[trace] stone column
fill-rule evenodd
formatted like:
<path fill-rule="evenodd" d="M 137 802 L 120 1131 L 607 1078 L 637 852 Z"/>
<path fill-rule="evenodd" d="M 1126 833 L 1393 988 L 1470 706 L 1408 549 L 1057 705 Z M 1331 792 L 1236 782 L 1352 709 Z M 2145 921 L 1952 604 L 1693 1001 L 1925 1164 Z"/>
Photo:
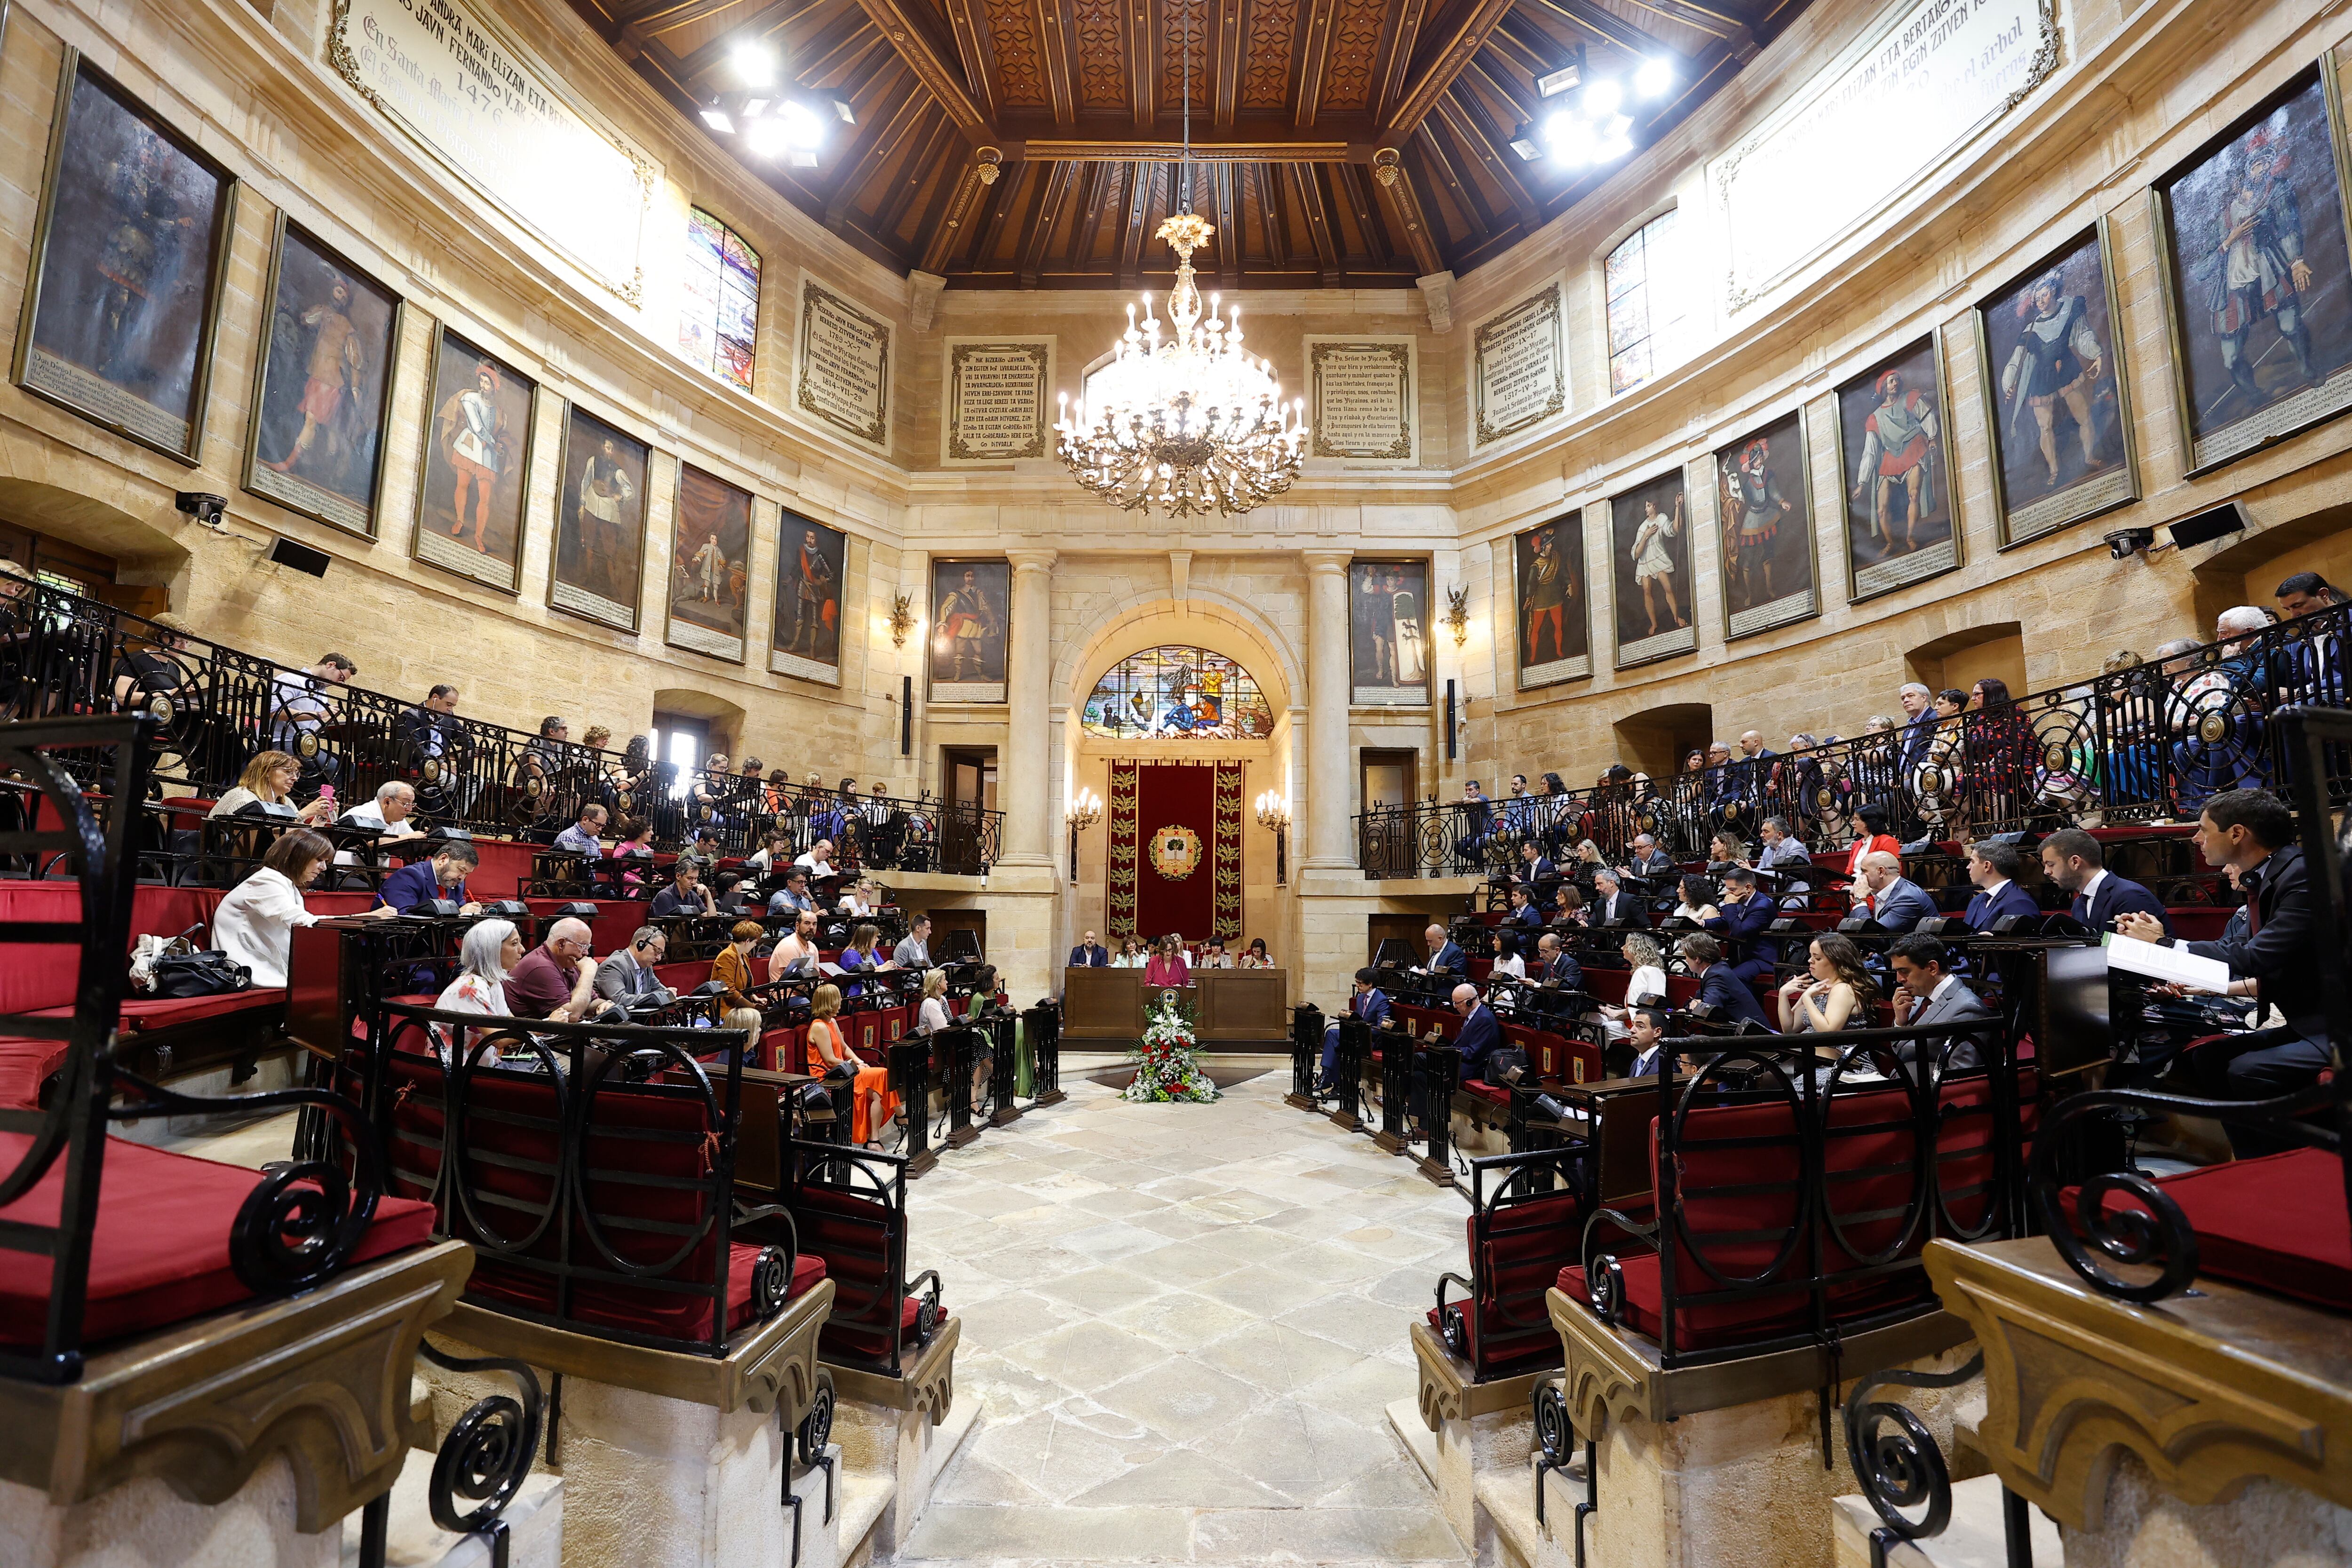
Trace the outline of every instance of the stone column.
<path fill-rule="evenodd" d="M 1006 664 L 1008 706 L 1005 752 L 1001 764 L 999 801 L 1005 813 L 1002 862 L 1008 866 L 1052 866 L 1055 837 L 1047 809 L 1051 744 L 1048 721 L 1051 632 L 1051 577 L 1057 552 L 1047 548 L 1008 552 L 1013 569 L 1011 618 Z"/>
<path fill-rule="evenodd" d="M 1349 652 L 1351 637 L 1349 616 L 1348 571 L 1351 554 L 1343 551 L 1309 551 L 1303 555 L 1310 575 L 1307 612 L 1308 762 L 1304 816 L 1302 869 L 1353 869 L 1355 862 L 1349 734 Z"/>

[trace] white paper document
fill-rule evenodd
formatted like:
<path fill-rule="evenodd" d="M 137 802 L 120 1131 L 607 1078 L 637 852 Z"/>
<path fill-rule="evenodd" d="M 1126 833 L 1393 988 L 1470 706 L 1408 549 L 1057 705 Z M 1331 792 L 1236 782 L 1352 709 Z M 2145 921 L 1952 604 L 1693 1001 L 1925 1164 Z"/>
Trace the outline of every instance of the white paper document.
<path fill-rule="evenodd" d="M 2199 992 L 2226 994 L 2232 975 L 2225 963 L 2191 952 L 2185 949 L 2116 935 L 2109 938 L 2106 944 L 2110 967 Z"/>

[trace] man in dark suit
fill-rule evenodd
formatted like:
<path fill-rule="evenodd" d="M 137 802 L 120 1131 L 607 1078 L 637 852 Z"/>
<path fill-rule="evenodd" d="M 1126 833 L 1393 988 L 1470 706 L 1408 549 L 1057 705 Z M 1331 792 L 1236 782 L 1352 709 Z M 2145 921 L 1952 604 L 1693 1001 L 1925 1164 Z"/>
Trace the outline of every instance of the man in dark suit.
<path fill-rule="evenodd" d="M 1475 986 L 1465 983 L 1455 987 L 1452 1003 L 1465 1019 L 1455 1042 L 1460 1053 L 1460 1077 L 1463 1081 L 1483 1078 L 1487 1058 L 1504 1040 L 1499 1020 L 1484 1001 Z"/>
<path fill-rule="evenodd" d="M 1618 874 L 1604 868 L 1594 874 L 1594 898 L 1588 906 L 1589 923 L 1593 927 L 1646 928 L 1649 920 L 1641 900 L 1630 892 L 1622 890 Z"/>
<path fill-rule="evenodd" d="M 1937 718 L 1934 709 L 1931 689 L 1920 682 L 1908 682 L 1900 688 L 1898 699 L 1907 719 L 1900 732 L 1897 746 L 1898 761 L 1904 777 L 1907 780 L 1926 759 L 1928 743 L 1933 736 Z"/>
<path fill-rule="evenodd" d="M 1509 894 L 1511 906 L 1505 921 L 1506 925 L 1529 930 L 1540 930 L 1545 923 L 1543 911 L 1532 900 L 1530 888 L 1523 884 L 1512 886 Z"/>
<path fill-rule="evenodd" d="M 1541 984 L 1551 984 L 1566 990 L 1582 990 L 1583 977 L 1580 963 L 1574 955 L 1569 952 L 1558 934 L 1547 932 L 1538 939 L 1537 964 L 1530 966 L 1528 979 Z"/>
<path fill-rule="evenodd" d="M 1991 1017 L 1991 1011 L 1958 976 L 1949 973 L 1948 951 L 1937 938 L 1916 932 L 1895 942 L 1890 949 L 1890 964 L 1898 986 L 1892 1002 L 1896 1026 L 1964 1024 Z M 1923 1050 L 1937 1072 L 1971 1070 L 1982 1065 L 1978 1036 L 1928 1037 L 1899 1043 L 1896 1055 L 1905 1061 L 1914 1060 Z"/>
<path fill-rule="evenodd" d="M 1746 955 L 1728 966 L 1731 973 L 1743 982 L 1773 978 L 1780 952 L 1780 942 L 1766 931 L 1780 911 L 1771 900 L 1759 896 L 1754 871 L 1736 866 L 1722 874 L 1718 918 L 1705 924 L 1721 941 L 1741 944 L 1730 950 Z"/>
<path fill-rule="evenodd" d="M 1675 872 L 1675 862 L 1657 844 L 1654 837 L 1647 833 L 1640 833 L 1633 839 L 1633 854 L 1631 863 L 1625 869 L 1633 876 L 1654 880 L 1672 879 Z"/>
<path fill-rule="evenodd" d="M 1444 926 L 1431 923 L 1425 930 L 1424 935 L 1430 955 L 1425 968 L 1431 973 L 1445 972 L 1456 975 L 1466 974 L 1468 961 L 1466 953 L 1460 946 L 1450 940 Z"/>
<path fill-rule="evenodd" d="M 1390 1001 L 1378 986 L 1379 970 L 1367 966 L 1356 972 L 1353 993 L 1348 1004 L 1348 1016 L 1363 1019 L 1370 1029 L 1382 1028 L 1390 1015 Z M 1335 1068 L 1339 1026 L 1337 1021 L 1328 1023 L 1321 1048 L 1318 1094 L 1337 1095 L 1338 1089 Z"/>
<path fill-rule="evenodd" d="M 1696 1003 L 1710 1006 L 1713 1017 L 1718 1024 L 1748 1019 L 1769 1031 L 1771 1027 L 1753 990 L 1722 963 L 1722 949 L 1716 938 L 1703 931 L 1685 936 L 1676 948 L 1690 973 L 1701 981 Z"/>
<path fill-rule="evenodd" d="M 2159 899 L 2147 888 L 2104 870 L 2102 845 L 2088 831 L 2069 827 L 2051 835 L 2039 846 L 2042 865 L 2051 880 L 2073 896 L 2072 915 L 2093 931 L 2103 933 L 2115 929 L 2116 918 L 2128 912 L 2151 916 L 2168 940 L 2171 934 L 2168 918 Z"/>
<path fill-rule="evenodd" d="M 1881 850 L 1864 855 L 1861 868 L 1862 879 L 1871 891 L 1871 919 L 1886 930 L 1901 932 L 1912 931 L 1919 921 L 1937 915 L 1934 902 L 1924 890 L 1902 876 L 1902 862 L 1897 855 Z"/>
<path fill-rule="evenodd" d="M 1977 890 L 1972 894 L 1963 918 L 1972 931 L 1990 931 L 1999 921 L 2014 915 L 2032 916 L 2040 913 L 2035 899 L 2018 884 L 2017 879 L 2023 869 L 2023 858 L 2011 844 L 1972 844 L 1968 853 L 1967 874 Z"/>
<path fill-rule="evenodd" d="M 461 914 L 479 914 L 481 906 L 468 897 L 466 877 L 478 866 L 478 852 L 472 844 L 462 841 L 443 841 L 433 846 L 429 859 L 413 861 L 385 877 L 377 898 L 380 905 L 403 912 L 436 900 L 454 900 L 461 905 Z"/>
<path fill-rule="evenodd" d="M 1542 890 L 1558 883 L 1559 876 L 1555 864 L 1544 855 L 1538 841 L 1532 837 L 1522 840 L 1520 847 L 1520 866 L 1518 871 L 1519 882 L 1528 889 L 1532 899 L 1538 899 Z"/>
<path fill-rule="evenodd" d="M 1072 950 L 1067 963 L 1067 967 L 1107 967 L 1109 961 L 1108 950 L 1097 942 L 1096 931 L 1088 931 L 1084 933 L 1084 940 Z"/>
<path fill-rule="evenodd" d="M 1625 1076 L 1638 1078 L 1674 1071 L 1672 1063 L 1661 1065 L 1661 1047 L 1671 1016 L 1665 1008 L 1646 1006 L 1629 1009 L 1626 1017 L 1629 1040 L 1633 1048 L 1634 1056 Z"/>

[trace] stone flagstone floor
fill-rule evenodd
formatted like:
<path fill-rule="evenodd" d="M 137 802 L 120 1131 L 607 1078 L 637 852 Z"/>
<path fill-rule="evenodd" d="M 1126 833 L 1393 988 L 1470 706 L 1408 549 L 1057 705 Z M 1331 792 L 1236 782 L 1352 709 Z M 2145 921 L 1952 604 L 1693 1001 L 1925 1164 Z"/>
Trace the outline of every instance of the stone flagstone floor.
<path fill-rule="evenodd" d="M 957 1396 L 981 1402 L 980 1420 L 898 1561 L 982 1564 L 1467 1563 L 1424 1477 L 1384 1421 L 1383 1406 L 1416 1392 L 1407 1325 L 1427 1308 L 1438 1272 L 1463 1268 L 1465 1202 L 1358 1136 L 1283 1104 L 1287 1064 L 1238 1086 L 1213 1106 L 1129 1105 L 1084 1076 L 1104 1063 L 1066 1055 L 1066 1102 L 987 1134 L 912 1184 L 911 1268 L 940 1267 L 950 1309 L 962 1316 Z"/>

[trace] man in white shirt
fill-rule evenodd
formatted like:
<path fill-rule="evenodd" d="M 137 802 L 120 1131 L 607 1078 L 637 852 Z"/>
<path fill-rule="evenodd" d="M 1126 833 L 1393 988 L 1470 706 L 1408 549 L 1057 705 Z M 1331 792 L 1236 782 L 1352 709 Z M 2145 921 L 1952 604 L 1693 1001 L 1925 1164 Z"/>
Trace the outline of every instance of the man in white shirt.
<path fill-rule="evenodd" d="M 379 787 L 373 801 L 351 807 L 339 820 L 339 825 L 373 832 L 380 841 L 397 841 L 424 836 L 410 819 L 417 797 L 413 786 L 402 781 L 390 781 Z M 339 866 L 355 865 L 358 858 L 349 849 L 338 851 L 334 862 Z"/>
<path fill-rule="evenodd" d="M 793 864 L 809 871 L 812 881 L 819 878 L 837 874 L 832 861 L 835 847 L 831 839 L 819 839 L 808 851 L 796 858 Z"/>
<path fill-rule="evenodd" d="M 299 757 L 303 755 L 302 740 L 319 735 L 331 711 L 323 692 L 327 686 L 347 684 L 356 673 L 356 665 L 347 655 L 328 651 L 308 671 L 282 673 L 274 680 L 272 700 L 272 745 Z M 340 771 L 339 760 L 320 752 L 314 759 L 324 776 L 332 784 Z"/>
<path fill-rule="evenodd" d="M 908 935 L 898 942 L 893 952 L 892 962 L 901 969 L 927 970 L 932 966 L 928 949 L 928 937 L 931 923 L 927 914 L 919 911 L 911 914 Z"/>
<path fill-rule="evenodd" d="M 553 843 L 553 848 L 593 859 L 601 858 L 604 852 L 601 837 L 607 814 L 601 805 L 590 804 L 583 806 L 577 822 L 558 834 Z"/>

